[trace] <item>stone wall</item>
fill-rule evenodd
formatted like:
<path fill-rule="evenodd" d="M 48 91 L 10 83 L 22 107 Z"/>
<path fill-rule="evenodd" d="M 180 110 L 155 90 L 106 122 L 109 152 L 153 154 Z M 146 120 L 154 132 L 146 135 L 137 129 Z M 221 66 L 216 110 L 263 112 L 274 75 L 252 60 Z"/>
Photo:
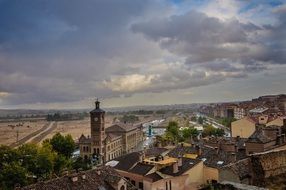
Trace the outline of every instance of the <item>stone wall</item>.
<path fill-rule="evenodd" d="M 270 178 L 284 174 L 286 174 L 286 150 L 281 150 L 279 151 L 270 151 L 266 153 L 262 153 L 253 155 L 242 161 L 245 163 L 241 164 L 243 162 L 241 161 L 224 167 L 220 170 L 219 181 L 225 180 L 229 181 L 238 182 L 247 184 L 259 186 L 265 186 L 265 182 Z"/>
<path fill-rule="evenodd" d="M 286 150 L 281 150 L 283 151 L 275 151 L 264 154 L 256 155 L 252 157 L 258 157 L 261 165 L 265 174 L 264 175 L 265 178 L 267 178 L 271 176 L 274 176 L 279 175 L 283 173 L 286 173 Z"/>

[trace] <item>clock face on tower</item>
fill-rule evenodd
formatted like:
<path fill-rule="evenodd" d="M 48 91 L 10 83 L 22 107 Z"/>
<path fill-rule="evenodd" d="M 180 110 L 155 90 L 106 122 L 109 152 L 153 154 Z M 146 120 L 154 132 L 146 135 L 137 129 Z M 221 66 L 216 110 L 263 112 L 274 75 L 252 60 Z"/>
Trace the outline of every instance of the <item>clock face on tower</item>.
<path fill-rule="evenodd" d="M 94 117 L 94 121 L 98 121 L 98 117 Z"/>

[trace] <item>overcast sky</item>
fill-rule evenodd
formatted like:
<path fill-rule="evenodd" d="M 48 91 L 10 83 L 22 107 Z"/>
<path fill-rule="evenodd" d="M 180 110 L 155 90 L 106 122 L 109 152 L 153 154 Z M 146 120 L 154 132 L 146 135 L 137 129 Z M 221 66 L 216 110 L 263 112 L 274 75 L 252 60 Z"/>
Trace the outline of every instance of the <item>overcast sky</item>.
<path fill-rule="evenodd" d="M 187 0 L 121 0 L 0 0 L 0 108 L 90 108 L 96 96 L 100 99 L 105 107 L 141 105 L 210 102 L 244 100 L 267 94 L 286 93 L 286 0 Z"/>

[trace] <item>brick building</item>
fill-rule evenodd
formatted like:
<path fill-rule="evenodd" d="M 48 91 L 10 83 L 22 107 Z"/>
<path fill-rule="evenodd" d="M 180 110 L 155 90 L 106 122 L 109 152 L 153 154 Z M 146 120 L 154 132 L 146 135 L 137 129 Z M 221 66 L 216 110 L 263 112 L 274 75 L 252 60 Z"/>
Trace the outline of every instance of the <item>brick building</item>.
<path fill-rule="evenodd" d="M 100 108 L 100 102 L 96 100 L 95 105 L 95 109 L 90 112 L 91 137 L 87 137 L 83 135 L 79 138 L 79 142 L 80 154 L 83 157 L 88 158 L 92 156 L 97 159 L 101 162 L 106 162 L 124 154 L 134 151 L 137 146 L 143 139 L 143 133 L 141 125 L 136 125 L 120 123 L 115 124 L 107 128 L 105 126 L 105 111 Z"/>

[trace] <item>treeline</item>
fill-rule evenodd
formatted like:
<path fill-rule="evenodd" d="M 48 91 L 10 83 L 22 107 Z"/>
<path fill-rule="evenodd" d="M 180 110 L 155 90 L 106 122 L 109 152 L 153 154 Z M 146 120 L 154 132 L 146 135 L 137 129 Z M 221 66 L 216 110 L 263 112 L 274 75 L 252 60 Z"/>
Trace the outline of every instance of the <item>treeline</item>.
<path fill-rule="evenodd" d="M 76 120 L 80 120 L 84 119 L 84 117 L 88 116 L 88 113 L 64 113 L 66 114 L 59 113 L 55 113 L 53 114 L 48 114 L 46 118 L 48 122 L 49 121 L 59 121 Z"/>
<path fill-rule="evenodd" d="M 145 115 L 160 114 L 165 114 L 171 111 L 165 110 L 158 110 L 154 111 L 150 110 L 134 110 L 136 111 L 120 112 L 108 112 L 108 114 L 113 115 L 123 114 L 122 113 L 129 115 L 127 114 L 132 115 Z"/>
<path fill-rule="evenodd" d="M 234 118 L 217 118 L 218 122 L 223 125 L 230 128 L 231 127 L 231 123 L 237 120 Z"/>
<path fill-rule="evenodd" d="M 59 132 L 50 139 L 45 140 L 42 145 L 32 144 L 25 144 L 15 149 L 2 145 L 0 147 L 0 189 L 6 190 L 12 189 L 16 186 L 23 186 L 28 185 L 34 183 L 38 181 L 50 179 L 61 175 L 65 171 L 82 168 L 83 169 L 88 169 L 89 165 L 88 161 L 83 160 L 79 158 L 75 160 L 72 159 L 72 154 L 75 149 L 75 143 L 70 135 L 62 136 Z"/>
<path fill-rule="evenodd" d="M 178 122 L 174 121 L 169 121 L 168 125 L 164 134 L 165 135 L 158 136 L 156 137 L 157 141 L 157 143 L 160 142 L 163 146 L 171 143 L 184 142 L 188 141 L 191 139 L 196 139 L 200 133 L 196 128 L 188 126 L 187 125 L 182 128 L 180 128 Z M 225 135 L 225 133 L 223 129 L 212 127 L 214 126 L 208 125 L 203 125 L 203 130 L 201 133 L 202 137 L 206 137 L 210 136 L 221 137 Z"/>
<path fill-rule="evenodd" d="M 139 117 L 135 115 L 124 115 L 124 116 L 119 118 L 120 122 L 127 123 L 134 123 L 138 121 L 139 121 Z"/>

